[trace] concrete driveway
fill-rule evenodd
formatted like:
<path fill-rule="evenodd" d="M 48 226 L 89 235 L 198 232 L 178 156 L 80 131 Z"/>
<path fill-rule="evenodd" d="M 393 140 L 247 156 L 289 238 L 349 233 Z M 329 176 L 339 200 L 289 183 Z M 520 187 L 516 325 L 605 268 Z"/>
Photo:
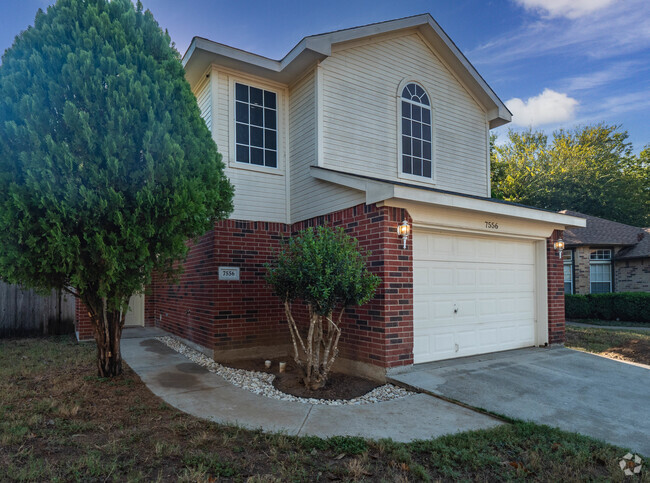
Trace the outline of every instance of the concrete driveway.
<path fill-rule="evenodd" d="M 528 420 L 591 436 L 629 449 L 650 457 L 650 369 L 646 366 L 632 365 L 565 348 L 544 349 L 532 348 L 447 361 L 415 365 L 406 372 L 392 375 L 393 379 L 435 394 L 517 419 Z"/>

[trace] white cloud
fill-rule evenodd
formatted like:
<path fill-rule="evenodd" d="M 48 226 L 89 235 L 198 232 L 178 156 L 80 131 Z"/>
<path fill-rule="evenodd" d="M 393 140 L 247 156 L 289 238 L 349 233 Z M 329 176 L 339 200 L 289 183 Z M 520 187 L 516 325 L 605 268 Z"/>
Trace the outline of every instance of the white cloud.
<path fill-rule="evenodd" d="M 562 16 L 573 19 L 587 15 L 611 5 L 616 0 L 514 0 L 526 9 L 537 11 L 552 17 Z"/>
<path fill-rule="evenodd" d="M 576 108 L 579 104 L 577 100 L 572 98 L 565 94 L 554 91 L 550 89 L 545 89 L 541 94 L 529 98 L 525 101 L 519 98 L 514 98 L 509 100 L 505 103 L 508 108 L 513 114 L 512 122 L 514 125 L 535 127 L 537 126 L 569 121 L 574 118 Z"/>
<path fill-rule="evenodd" d="M 650 0 L 627 0 L 614 2 L 585 16 L 568 19 L 564 18 L 542 18 L 526 24 L 468 52 L 468 56 L 475 65 L 494 65 L 551 55 L 560 55 L 578 57 L 583 56 L 595 58 L 619 57 L 623 55 L 644 51 L 650 47 Z M 521 1 L 542 3 L 543 0 L 517 0 Z"/>
<path fill-rule="evenodd" d="M 650 68 L 647 63 L 641 60 L 635 60 L 633 61 L 615 62 L 609 65 L 604 69 L 564 79 L 558 82 L 561 90 L 568 92 L 583 90 L 589 90 L 608 85 L 618 80 L 625 79 L 649 70 Z"/>

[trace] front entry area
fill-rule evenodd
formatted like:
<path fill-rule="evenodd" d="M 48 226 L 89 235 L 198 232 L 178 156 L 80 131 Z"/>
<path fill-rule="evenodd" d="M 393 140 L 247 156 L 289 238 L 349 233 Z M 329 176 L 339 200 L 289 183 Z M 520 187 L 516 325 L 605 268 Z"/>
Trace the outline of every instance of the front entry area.
<path fill-rule="evenodd" d="M 421 229 L 413 233 L 414 307 L 414 363 L 420 363 L 533 346 L 536 342 L 536 317 L 535 240 L 432 231 Z"/>
<path fill-rule="evenodd" d="M 145 297 L 144 294 L 136 294 L 130 298 L 129 305 L 129 309 L 126 315 L 125 320 L 125 327 L 144 327 L 144 309 L 145 305 L 144 300 Z"/>

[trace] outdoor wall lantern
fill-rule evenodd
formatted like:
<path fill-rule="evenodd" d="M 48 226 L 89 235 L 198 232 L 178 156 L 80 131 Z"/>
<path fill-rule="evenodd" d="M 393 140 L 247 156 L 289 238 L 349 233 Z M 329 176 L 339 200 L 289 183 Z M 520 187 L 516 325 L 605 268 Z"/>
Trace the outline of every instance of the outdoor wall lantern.
<path fill-rule="evenodd" d="M 554 249 L 559 252 L 559 258 L 562 258 L 562 252 L 565 248 L 565 244 L 561 237 L 560 239 L 559 239 L 554 242 Z"/>
<path fill-rule="evenodd" d="M 410 226 L 407 220 L 405 219 L 401 224 L 397 226 L 397 230 L 398 236 L 399 237 L 403 239 L 403 248 L 406 249 L 406 245 L 407 241 L 410 231 Z"/>

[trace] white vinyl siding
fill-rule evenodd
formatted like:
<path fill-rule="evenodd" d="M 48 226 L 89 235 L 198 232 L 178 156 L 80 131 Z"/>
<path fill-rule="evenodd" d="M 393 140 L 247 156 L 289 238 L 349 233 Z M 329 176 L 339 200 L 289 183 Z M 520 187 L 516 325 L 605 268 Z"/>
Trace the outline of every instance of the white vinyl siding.
<path fill-rule="evenodd" d="M 198 106 L 200 110 L 201 116 L 206 123 L 208 129 L 212 130 L 212 103 L 211 88 L 210 79 L 208 78 L 202 83 L 196 91 L 195 94 L 197 101 Z"/>
<path fill-rule="evenodd" d="M 214 69 L 211 76 L 212 82 L 217 82 L 215 102 L 213 135 L 226 167 L 225 173 L 235 187 L 234 208 L 230 218 L 240 220 L 279 222 L 284 223 L 288 222 L 285 168 L 287 164 L 284 155 L 287 148 L 285 140 L 287 125 L 286 119 L 285 96 L 277 86 L 268 87 L 277 92 L 278 112 L 278 168 L 270 168 L 260 167 L 259 171 L 245 165 L 241 167 L 235 166 L 235 160 L 230 158 L 235 153 L 231 143 L 234 139 L 234 121 L 232 116 L 234 109 L 233 93 L 235 81 L 258 86 L 262 83 L 251 81 L 249 78 Z M 273 173 L 261 171 L 261 169 L 270 169 Z"/>
<path fill-rule="evenodd" d="M 433 155 L 436 173 L 436 187 L 457 192 L 486 196 L 489 192 L 487 181 L 487 128 L 486 114 L 482 109 L 430 49 L 418 34 L 411 33 L 405 35 L 336 51 L 321 63 L 323 71 L 323 159 L 324 167 L 390 180 L 398 180 L 398 117 L 397 106 L 398 88 L 406 77 L 422 85 L 430 96 L 433 117 L 434 147 Z M 430 182 L 409 181 L 426 186 L 432 186 Z"/>
<path fill-rule="evenodd" d="M 318 180 L 312 177 L 309 170 L 310 166 L 316 165 L 316 106 L 315 75 L 313 71 L 290 88 L 289 113 L 290 143 L 291 188 L 290 193 L 292 222 L 295 222 L 347 208 L 364 202 L 365 196 L 359 191 Z"/>

